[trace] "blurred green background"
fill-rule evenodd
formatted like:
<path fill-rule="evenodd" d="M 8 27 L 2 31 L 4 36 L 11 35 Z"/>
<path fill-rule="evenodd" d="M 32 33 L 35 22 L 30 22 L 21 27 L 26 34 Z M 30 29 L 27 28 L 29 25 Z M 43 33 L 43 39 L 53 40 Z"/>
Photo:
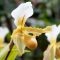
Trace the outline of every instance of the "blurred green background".
<path fill-rule="evenodd" d="M 17 7 L 20 3 L 25 2 L 31 1 L 33 5 L 34 12 L 33 16 L 28 19 L 26 23 L 27 26 L 31 26 L 36 27 L 43 28 L 47 26 L 54 25 L 54 24 L 59 25 L 60 23 L 60 0 L 0 0 L 0 26 L 5 27 L 7 27 L 8 28 L 10 32 L 6 35 L 5 39 L 5 43 L 9 43 L 10 37 L 14 28 L 16 28 L 13 21 L 14 21 L 12 17 L 11 16 L 11 11 Z M 47 40 L 47 36 L 46 38 L 45 34 L 40 35 L 42 36 L 37 36 L 36 38 L 38 43 L 38 47 L 34 50 L 29 53 L 22 54 L 24 55 L 20 57 L 18 55 L 15 60 L 43 60 L 43 53 L 46 49 L 49 43 Z M 58 42 L 60 39 L 60 34 L 57 39 Z"/>

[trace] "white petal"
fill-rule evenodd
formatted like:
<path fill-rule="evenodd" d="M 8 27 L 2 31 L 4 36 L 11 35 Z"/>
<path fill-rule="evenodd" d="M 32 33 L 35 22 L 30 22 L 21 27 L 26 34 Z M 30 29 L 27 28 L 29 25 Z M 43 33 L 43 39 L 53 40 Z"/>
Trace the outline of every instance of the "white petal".
<path fill-rule="evenodd" d="M 56 25 L 52 25 L 52 31 L 45 34 L 47 37 L 47 38 L 49 41 L 53 38 L 55 41 L 57 37 L 60 32 L 59 31 L 58 27 Z"/>
<path fill-rule="evenodd" d="M 0 27 L 0 36 L 4 41 L 4 39 L 6 35 L 9 31 L 8 28 L 4 27 Z"/>
<path fill-rule="evenodd" d="M 52 33 L 55 39 L 56 37 L 57 39 L 58 33 L 59 35 L 59 30 L 57 26 L 55 25 L 53 25 L 52 28 Z"/>
<path fill-rule="evenodd" d="M 25 2 L 27 3 L 23 3 L 18 6 L 15 10 L 13 10 L 11 14 L 14 19 L 17 20 L 19 19 L 17 18 L 20 18 L 25 17 L 26 19 L 30 17 L 31 15 L 32 17 L 33 11 L 33 10 L 31 2 Z"/>

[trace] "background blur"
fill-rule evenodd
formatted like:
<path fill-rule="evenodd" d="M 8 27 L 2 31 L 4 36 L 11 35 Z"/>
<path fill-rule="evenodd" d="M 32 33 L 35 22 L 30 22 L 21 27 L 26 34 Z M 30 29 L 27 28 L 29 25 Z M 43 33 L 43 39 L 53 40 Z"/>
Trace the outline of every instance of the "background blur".
<path fill-rule="evenodd" d="M 60 0 L 0 0 L 0 26 L 5 27 L 7 27 L 8 28 L 10 32 L 6 35 L 5 39 L 5 43 L 9 43 L 10 37 L 12 32 L 15 27 L 14 23 L 12 22 L 14 21 L 12 17 L 11 16 L 11 11 L 17 7 L 20 3 L 30 1 L 32 2 L 34 10 L 34 13 L 32 17 L 27 20 L 26 25 L 29 26 L 37 27 L 41 28 L 39 27 L 43 28 L 47 26 L 55 24 L 58 25 L 60 24 Z M 40 35 L 42 36 L 37 36 L 36 38 L 38 42 L 38 46 L 37 49 L 34 50 L 29 53 L 25 53 L 22 57 L 17 56 L 16 59 L 17 60 L 42 60 L 43 58 L 43 53 L 46 49 L 49 43 L 47 40 L 46 36 L 45 35 L 45 34 Z M 57 40 L 58 42 L 60 39 L 59 35 L 60 36 L 59 34 Z"/>

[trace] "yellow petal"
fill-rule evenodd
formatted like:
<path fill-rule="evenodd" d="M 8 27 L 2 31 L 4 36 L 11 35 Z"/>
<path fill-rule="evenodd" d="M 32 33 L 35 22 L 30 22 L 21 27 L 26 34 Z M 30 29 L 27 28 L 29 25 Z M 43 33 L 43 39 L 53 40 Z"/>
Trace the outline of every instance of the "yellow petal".
<path fill-rule="evenodd" d="M 41 29 L 43 28 L 39 28 L 31 27 L 24 27 L 23 30 L 27 30 L 25 31 L 32 33 L 37 36 L 41 35 L 43 33 L 50 32 L 51 31 L 51 27 L 49 25 L 48 27 Z"/>

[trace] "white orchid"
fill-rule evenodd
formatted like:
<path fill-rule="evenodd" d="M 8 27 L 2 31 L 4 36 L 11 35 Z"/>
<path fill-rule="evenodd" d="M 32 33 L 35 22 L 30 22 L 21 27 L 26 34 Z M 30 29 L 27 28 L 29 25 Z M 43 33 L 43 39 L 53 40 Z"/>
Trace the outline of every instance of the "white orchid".
<path fill-rule="evenodd" d="M 33 12 L 33 10 L 31 2 L 28 2 L 20 4 L 17 8 L 13 10 L 11 14 L 12 16 L 15 20 L 14 23 L 15 21 L 15 25 L 18 25 L 19 24 L 19 20 L 18 22 L 19 18 L 20 20 L 24 17 L 25 20 L 30 17 L 32 16 Z"/>
<path fill-rule="evenodd" d="M 20 29 L 21 31 L 17 32 L 17 34 L 14 34 L 14 31 L 12 35 L 13 36 L 12 38 L 14 43 L 15 43 L 15 45 L 16 45 L 19 51 L 21 56 L 24 53 L 24 50 L 26 46 L 25 45 L 22 39 L 21 39 L 22 36 L 21 36 L 23 33 L 21 34 L 21 32 L 22 30 L 20 28 L 23 27 L 22 25 L 24 25 L 26 21 L 31 16 L 32 16 L 33 13 L 33 8 L 32 8 L 32 5 L 31 2 L 22 3 L 22 4 L 20 4 L 16 9 L 14 9 L 11 14 L 12 16 L 16 20 L 14 21 L 15 25 L 18 27 L 19 26 L 19 29 L 17 29 L 18 30 Z M 21 26 L 20 26 L 21 25 Z"/>
<path fill-rule="evenodd" d="M 51 40 L 55 40 L 56 42 L 57 37 L 60 32 L 60 24 L 59 26 L 53 25 L 52 26 L 52 31 L 51 32 L 47 32 L 45 35 L 47 36 L 47 39 L 50 43 Z"/>
<path fill-rule="evenodd" d="M 50 27 L 46 27 L 45 29 L 40 28 L 39 30 L 39 28 L 35 28 L 29 27 L 24 26 L 27 19 L 32 16 L 33 12 L 33 10 L 31 2 L 25 2 L 27 3 L 23 3 L 18 6 L 15 10 L 13 10 L 11 14 L 12 16 L 15 20 L 14 23 L 15 21 L 15 25 L 18 27 L 13 31 L 12 38 L 12 39 L 17 48 L 17 49 L 19 52 L 21 56 L 24 52 L 25 51 L 25 47 L 28 47 L 29 49 L 33 49 L 37 47 L 37 42 L 35 37 L 38 35 L 38 36 L 43 33 L 47 32 L 51 30 Z M 31 34 L 32 32 L 33 36 L 29 35 L 30 32 Z"/>
<path fill-rule="evenodd" d="M 55 60 L 57 59 L 53 59 L 57 56 L 58 56 L 59 53 L 60 52 L 56 50 L 60 48 L 56 48 L 60 46 L 60 42 L 56 42 L 58 34 L 60 33 L 60 25 L 57 26 L 55 25 L 50 26 L 52 27 L 52 30 L 49 32 L 45 33 L 46 37 L 47 35 L 47 39 L 50 43 L 50 44 L 47 49 L 44 53 L 44 59 L 42 60 L 46 60 L 47 57 L 47 60 Z M 57 51 L 58 53 L 58 54 L 56 53 Z M 60 57 L 59 56 L 59 58 L 60 58 Z"/>

